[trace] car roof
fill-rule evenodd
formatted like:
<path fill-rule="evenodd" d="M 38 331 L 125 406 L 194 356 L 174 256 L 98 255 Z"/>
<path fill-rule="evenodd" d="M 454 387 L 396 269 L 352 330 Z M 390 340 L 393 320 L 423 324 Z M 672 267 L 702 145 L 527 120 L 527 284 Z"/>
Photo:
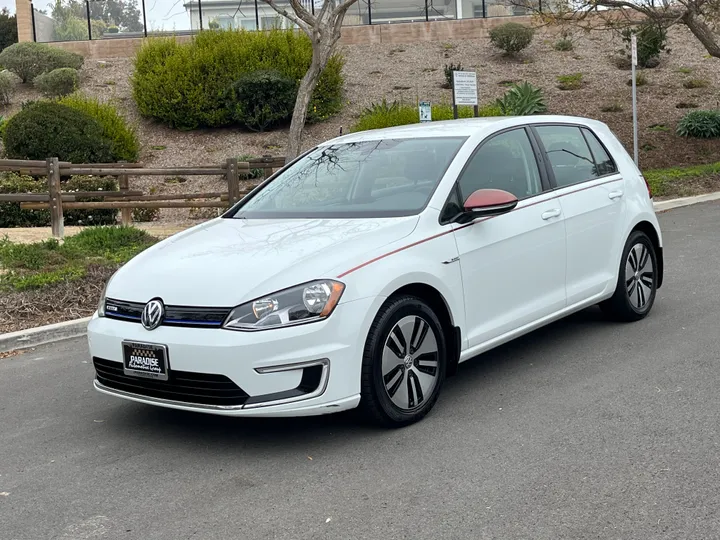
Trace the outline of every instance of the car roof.
<path fill-rule="evenodd" d="M 549 123 L 581 124 L 590 127 L 597 127 L 604 126 L 602 122 L 581 117 L 557 115 L 538 115 L 536 116 L 519 116 L 468 118 L 455 120 L 437 121 L 364 131 L 341 136 L 325 142 L 320 146 L 326 146 L 332 144 L 382 140 L 387 139 L 410 138 L 446 137 L 470 137 L 484 133 L 490 133 L 518 125 Z"/>

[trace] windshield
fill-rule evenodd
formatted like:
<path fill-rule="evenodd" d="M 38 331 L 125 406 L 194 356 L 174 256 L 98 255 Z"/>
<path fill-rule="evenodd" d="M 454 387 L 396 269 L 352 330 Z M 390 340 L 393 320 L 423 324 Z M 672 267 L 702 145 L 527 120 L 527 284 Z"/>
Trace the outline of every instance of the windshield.
<path fill-rule="evenodd" d="M 241 218 L 316 218 L 393 217 L 417 214 L 425 207 L 453 158 L 466 139 L 461 137 L 393 139 L 338 144 L 316 148 L 280 174 L 258 193 L 242 202 L 232 217 Z"/>

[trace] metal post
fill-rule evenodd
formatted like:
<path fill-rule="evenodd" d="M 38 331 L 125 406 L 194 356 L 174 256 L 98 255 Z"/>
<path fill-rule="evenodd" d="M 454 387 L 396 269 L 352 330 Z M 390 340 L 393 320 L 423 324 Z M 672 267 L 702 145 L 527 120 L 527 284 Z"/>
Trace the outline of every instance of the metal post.
<path fill-rule="evenodd" d="M 147 39 L 147 28 L 146 15 L 146 11 L 145 0 L 142 0 L 142 5 L 143 21 L 144 35 Z"/>
<path fill-rule="evenodd" d="M 483 18 L 487 18 L 486 5 L 486 1 L 484 0 L 482 0 L 482 13 Z"/>
<path fill-rule="evenodd" d="M 368 14 L 368 25 L 372 25 L 372 19 L 371 4 L 371 0 L 367 0 Z"/>
<path fill-rule="evenodd" d="M 37 40 L 35 24 L 35 13 L 34 6 L 31 2 L 30 6 L 31 8 L 31 19 L 32 27 L 33 41 L 36 42 Z"/>
<path fill-rule="evenodd" d="M 47 158 L 48 180 L 48 190 L 50 198 L 50 205 L 51 227 L 53 236 L 57 238 L 63 238 L 64 234 L 63 212 L 61 194 L 59 160 L 58 158 Z"/>
<path fill-rule="evenodd" d="M 90 15 L 89 0 L 86 0 L 86 11 L 87 19 L 88 35 L 88 39 L 92 41 L 92 33 L 91 28 Z"/>
<path fill-rule="evenodd" d="M 312 15 L 315 15 L 315 0 L 311 0 L 311 11 Z"/>
<path fill-rule="evenodd" d="M 636 166 L 639 166 L 638 137 L 637 103 L 636 80 L 637 47 L 636 42 L 636 36 L 633 34 L 631 42 L 632 52 L 632 99 L 633 121 L 633 141 L 634 159 Z"/>
<path fill-rule="evenodd" d="M 259 25 L 259 15 L 258 4 L 258 0 L 254 0 L 255 13 L 256 25 L 256 31 L 258 31 L 260 30 Z"/>
<path fill-rule="evenodd" d="M 425 0 L 425 16 L 426 22 L 429 22 L 429 0 Z"/>
<path fill-rule="evenodd" d="M 541 13 L 543 12 L 542 5 L 542 0 L 538 0 L 539 4 L 539 12 Z"/>
<path fill-rule="evenodd" d="M 200 30 L 203 30 L 203 24 L 202 11 L 202 7 L 201 0 L 198 0 L 199 18 Z"/>

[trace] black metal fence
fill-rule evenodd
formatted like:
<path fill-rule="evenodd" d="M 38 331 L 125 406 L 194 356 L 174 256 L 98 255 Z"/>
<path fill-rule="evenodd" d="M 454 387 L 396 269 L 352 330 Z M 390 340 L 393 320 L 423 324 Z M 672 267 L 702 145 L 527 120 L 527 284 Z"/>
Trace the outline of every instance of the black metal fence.
<path fill-rule="evenodd" d="M 66 0 L 59 2 L 52 0 L 35 0 L 32 6 L 33 38 L 39 42 L 74 41 L 142 37 L 167 34 L 182 35 L 208 29 L 228 29 L 265 30 L 272 28 L 293 28 L 293 23 L 280 15 L 262 0 Z M 344 24 L 348 26 L 386 24 L 528 15 L 532 10 L 515 5 L 509 0 L 359 0 L 347 13 Z M 301 0 L 311 12 L 321 9 L 323 0 Z M 288 0 L 280 0 L 279 4 L 291 10 Z"/>

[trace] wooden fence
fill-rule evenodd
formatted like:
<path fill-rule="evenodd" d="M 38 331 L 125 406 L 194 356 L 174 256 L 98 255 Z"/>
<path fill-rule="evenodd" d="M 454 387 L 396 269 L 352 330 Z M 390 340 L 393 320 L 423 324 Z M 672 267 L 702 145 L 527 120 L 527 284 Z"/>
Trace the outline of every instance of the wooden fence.
<path fill-rule="evenodd" d="M 50 209 L 52 234 L 57 237 L 63 237 L 63 211 L 74 209 L 121 209 L 121 224 L 128 225 L 132 220 L 132 210 L 136 208 L 194 208 L 207 207 L 226 208 L 234 204 L 252 190 L 261 180 L 253 182 L 249 188 L 241 189 L 240 176 L 249 176 L 250 170 L 259 169 L 263 170 L 263 179 L 269 177 L 275 169 L 284 167 L 285 158 L 265 157 L 241 162 L 236 158 L 227 159 L 224 164 L 214 166 L 150 168 L 138 163 L 76 164 L 60 161 L 56 158 L 50 158 L 45 161 L 11 160 L 0 160 L 0 172 L 6 171 L 37 176 L 47 176 L 48 192 L 37 193 L 0 194 L 0 202 L 19 202 L 22 209 L 33 210 Z M 141 191 L 130 189 L 130 178 L 138 176 L 209 176 L 224 176 L 227 182 L 227 191 L 196 193 L 170 194 L 145 194 Z M 76 175 L 112 176 L 117 178 L 119 191 L 101 191 L 61 192 L 61 178 Z M 97 198 L 103 200 L 90 202 L 78 199 Z"/>

